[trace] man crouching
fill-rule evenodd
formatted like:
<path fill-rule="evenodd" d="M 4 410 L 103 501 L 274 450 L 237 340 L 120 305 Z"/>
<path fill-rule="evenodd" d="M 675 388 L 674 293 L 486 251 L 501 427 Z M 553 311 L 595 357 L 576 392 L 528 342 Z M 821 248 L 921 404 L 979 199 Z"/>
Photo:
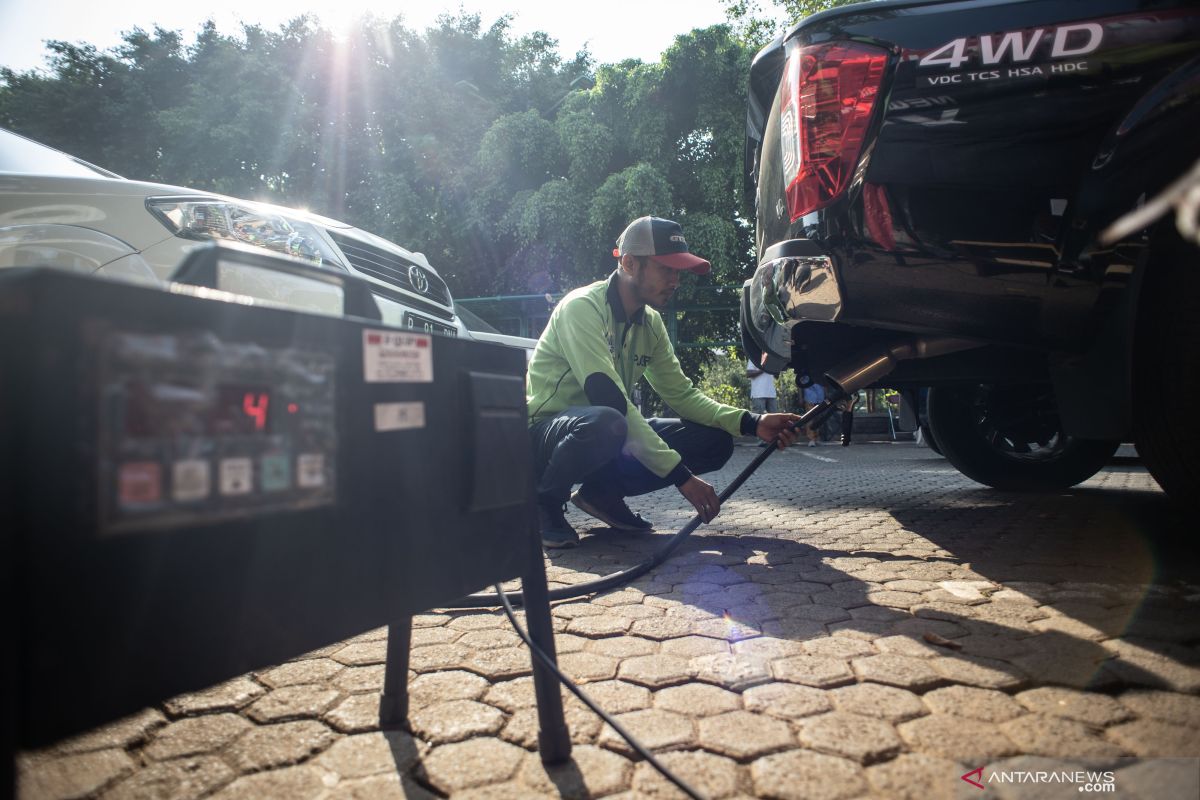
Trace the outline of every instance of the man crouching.
<path fill-rule="evenodd" d="M 607 279 L 572 291 L 558 303 L 536 346 L 527 374 L 527 395 L 542 543 L 547 548 L 574 547 L 580 539 L 563 515 L 567 501 L 613 528 L 630 531 L 651 531 L 652 524 L 630 510 L 623 499 L 674 485 L 706 523 L 717 517 L 721 506 L 714 488 L 696 475 L 720 469 L 732 455 L 733 435 L 754 435 L 785 448 L 796 440 L 792 425 L 800 417 L 782 413 L 758 415 L 708 399 L 683 373 L 657 309 L 665 307 L 685 271 L 703 275 L 711 270 L 709 262 L 689 253 L 679 223 L 660 218 L 642 217 L 629 224 L 616 243 L 617 268 Z M 628 396 L 642 375 L 680 418 L 644 418 Z"/>

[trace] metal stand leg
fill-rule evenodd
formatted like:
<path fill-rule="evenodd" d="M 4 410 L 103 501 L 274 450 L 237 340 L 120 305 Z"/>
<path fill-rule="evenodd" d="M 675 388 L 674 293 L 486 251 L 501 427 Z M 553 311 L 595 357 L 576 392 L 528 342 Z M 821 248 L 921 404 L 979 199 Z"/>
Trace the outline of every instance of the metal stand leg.
<path fill-rule="evenodd" d="M 565 719 L 559 685 L 556 676 L 531 655 L 539 721 L 539 751 L 543 764 L 557 764 L 569 761 L 572 745 Z M 556 663 L 556 656 L 545 571 L 539 535 L 530 535 L 530 561 L 522 582 L 527 627 L 531 640 Z"/>
<path fill-rule="evenodd" d="M 388 636 L 383 693 L 380 702 L 380 723 L 382 727 L 404 727 L 407 721 L 408 709 L 408 672 L 412 633 L 412 616 L 404 616 L 388 626 Z"/>

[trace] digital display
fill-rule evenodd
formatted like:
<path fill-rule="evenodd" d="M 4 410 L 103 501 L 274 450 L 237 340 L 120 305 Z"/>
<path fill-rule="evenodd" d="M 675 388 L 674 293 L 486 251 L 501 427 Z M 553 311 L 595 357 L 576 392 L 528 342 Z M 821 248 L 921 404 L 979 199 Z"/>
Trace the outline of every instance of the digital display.
<path fill-rule="evenodd" d="M 301 414 L 302 406 L 298 400 L 288 398 L 274 387 L 265 384 L 243 383 L 218 384 L 212 394 L 198 387 L 166 382 L 150 385 L 136 380 L 126 386 L 123 408 L 125 434 L 135 438 L 151 438 L 182 435 L 233 436 L 250 436 L 286 433 L 290 428 L 289 422 Z"/>
<path fill-rule="evenodd" d="M 215 406 L 212 411 L 209 433 L 215 435 L 229 435 L 260 434 L 273 432 L 271 424 L 276 415 L 272 405 L 272 394 L 269 387 L 239 384 L 230 384 L 218 386 Z"/>

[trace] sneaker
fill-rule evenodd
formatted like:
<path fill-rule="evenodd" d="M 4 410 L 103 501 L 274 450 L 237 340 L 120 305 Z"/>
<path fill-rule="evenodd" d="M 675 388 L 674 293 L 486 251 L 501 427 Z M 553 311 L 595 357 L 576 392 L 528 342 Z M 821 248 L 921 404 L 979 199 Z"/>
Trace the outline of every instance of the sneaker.
<path fill-rule="evenodd" d="M 809 440 L 807 446 L 810 447 L 815 447 L 818 445 L 817 444 L 816 440 Z"/>
<path fill-rule="evenodd" d="M 543 547 L 549 549 L 569 548 L 576 547 L 579 543 L 579 536 L 565 518 L 565 506 L 556 504 L 550 505 L 538 503 L 540 536 Z"/>
<path fill-rule="evenodd" d="M 584 495 L 582 488 L 572 495 L 571 502 L 577 507 L 586 513 L 605 523 L 611 528 L 630 531 L 648 531 L 653 529 L 653 524 L 631 511 L 620 496 L 609 499 L 599 500 Z"/>

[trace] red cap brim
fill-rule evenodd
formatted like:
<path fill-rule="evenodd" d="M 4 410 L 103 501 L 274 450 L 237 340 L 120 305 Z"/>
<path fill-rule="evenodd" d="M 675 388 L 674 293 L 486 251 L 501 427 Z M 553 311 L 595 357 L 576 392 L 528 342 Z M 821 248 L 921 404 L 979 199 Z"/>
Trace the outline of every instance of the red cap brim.
<path fill-rule="evenodd" d="M 669 268 L 679 270 L 686 270 L 698 275 L 708 274 L 711 270 L 711 263 L 688 252 L 649 256 L 655 261 Z"/>

